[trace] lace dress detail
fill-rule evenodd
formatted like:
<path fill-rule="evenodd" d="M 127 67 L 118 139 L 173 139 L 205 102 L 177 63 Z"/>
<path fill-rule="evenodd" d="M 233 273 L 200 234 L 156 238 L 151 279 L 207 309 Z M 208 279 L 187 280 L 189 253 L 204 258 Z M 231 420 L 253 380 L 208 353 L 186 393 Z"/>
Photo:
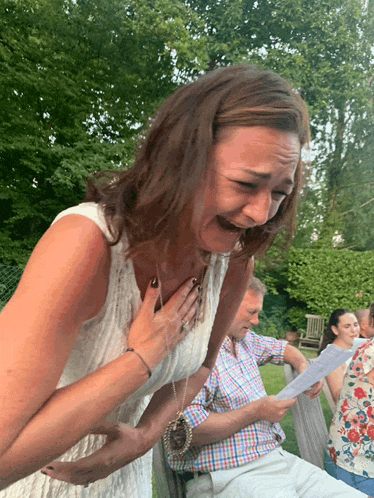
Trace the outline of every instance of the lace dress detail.
<path fill-rule="evenodd" d="M 81 325 L 74 348 L 69 357 L 60 380 L 58 387 L 66 386 L 82 378 L 120 356 L 127 347 L 127 334 L 141 304 L 140 292 L 137 286 L 132 260 L 125 259 L 126 239 L 111 248 L 111 260 L 110 279 L 105 304 L 97 315 Z M 220 292 L 228 264 L 228 257 L 221 255 L 213 254 L 206 274 L 205 307 L 203 319 L 197 322 L 193 330 L 154 371 L 152 377 L 122 405 L 113 412 L 110 418 L 115 421 L 119 421 L 135 426 L 143 413 L 153 393 L 172 380 L 177 381 L 196 372 L 205 358 L 211 330 L 218 305 Z M 0 492 L 0 498 L 152 498 L 152 451 L 102 480 L 96 482 L 85 488 L 51 479 L 37 472 Z M 110 236 L 103 216 L 96 203 L 84 203 L 59 213 L 53 223 L 70 214 L 78 214 L 89 218 L 97 224 L 109 240 Z M 105 440 L 103 436 L 91 435 L 84 438 L 61 457 L 61 461 L 73 461 L 88 455 L 100 448 Z"/>

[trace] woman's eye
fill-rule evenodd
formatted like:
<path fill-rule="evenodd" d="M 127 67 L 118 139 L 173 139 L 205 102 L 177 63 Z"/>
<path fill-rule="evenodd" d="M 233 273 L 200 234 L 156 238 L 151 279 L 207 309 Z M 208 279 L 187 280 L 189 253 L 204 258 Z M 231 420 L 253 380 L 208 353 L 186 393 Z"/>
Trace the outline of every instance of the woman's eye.
<path fill-rule="evenodd" d="M 240 186 L 248 190 L 254 191 L 259 188 L 258 185 L 257 185 L 253 183 L 237 181 L 236 183 Z M 290 195 L 290 193 L 289 192 L 281 191 L 273 191 L 271 196 L 277 200 L 282 200 L 286 197 Z"/>
<path fill-rule="evenodd" d="M 252 190 L 256 188 L 257 188 L 255 184 L 251 183 L 243 182 L 236 182 L 241 186 L 249 189 L 253 189 Z"/>

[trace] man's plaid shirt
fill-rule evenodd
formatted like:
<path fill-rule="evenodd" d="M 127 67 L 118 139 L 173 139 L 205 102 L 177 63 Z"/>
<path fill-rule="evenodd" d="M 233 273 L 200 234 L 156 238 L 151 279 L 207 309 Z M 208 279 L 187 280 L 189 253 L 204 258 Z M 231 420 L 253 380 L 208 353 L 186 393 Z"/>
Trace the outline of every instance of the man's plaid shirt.
<path fill-rule="evenodd" d="M 230 351 L 230 339 L 226 338 L 221 348 L 214 368 L 203 388 L 185 412 L 186 417 L 193 428 L 205 421 L 211 412 L 221 413 L 236 409 L 256 400 L 267 396 L 258 367 L 269 362 L 279 365 L 283 364 L 284 353 L 287 342 L 268 337 L 259 336 L 249 330 L 245 338 L 235 343 L 237 357 Z M 258 421 L 249 425 L 227 439 L 208 445 L 198 447 L 192 447 L 181 457 L 169 456 L 168 460 L 172 468 L 180 472 L 189 471 L 198 471 L 209 472 L 241 466 L 268 453 L 279 446 L 286 439 L 279 423 L 272 424 L 266 421 Z"/>

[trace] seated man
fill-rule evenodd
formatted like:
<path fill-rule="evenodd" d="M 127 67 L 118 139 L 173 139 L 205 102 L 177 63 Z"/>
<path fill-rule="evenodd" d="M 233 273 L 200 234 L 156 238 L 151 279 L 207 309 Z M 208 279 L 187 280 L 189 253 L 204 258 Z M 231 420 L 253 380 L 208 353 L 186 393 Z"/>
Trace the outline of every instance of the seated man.
<path fill-rule="evenodd" d="M 324 471 L 282 449 L 280 444 L 286 439 L 279 422 L 297 399 L 277 401 L 274 395 L 267 397 L 258 367 L 270 361 L 280 365 L 284 362 L 291 364 L 299 373 L 309 366 L 302 353 L 285 341 L 259 336 L 249 330 L 250 326 L 258 324 L 258 314 L 261 310 L 266 287 L 257 279 L 253 278 L 226 339 L 222 346 L 215 366 L 205 385 L 184 414 L 193 428 L 192 445 L 183 456 L 168 455 L 168 459 L 172 468 L 184 475 L 187 498 L 270 498 L 323 498 L 327 497 L 342 498 L 358 498 L 367 496 L 330 476 Z M 321 392 L 322 381 L 312 386 L 308 394 L 312 399 Z"/>

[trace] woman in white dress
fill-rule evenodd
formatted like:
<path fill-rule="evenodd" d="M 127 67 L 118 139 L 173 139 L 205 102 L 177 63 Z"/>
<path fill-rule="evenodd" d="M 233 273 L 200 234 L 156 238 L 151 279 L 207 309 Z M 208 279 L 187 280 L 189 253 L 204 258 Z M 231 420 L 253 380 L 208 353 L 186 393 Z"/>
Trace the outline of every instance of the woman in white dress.
<path fill-rule="evenodd" d="M 90 184 L 84 203 L 61 213 L 37 245 L 27 265 L 17 291 L 0 315 L 0 328 L 3 357 L 0 366 L 0 498 L 104 497 L 145 498 L 151 497 L 151 450 L 178 411 L 189 404 L 207 379 L 223 339 L 245 292 L 253 254 L 266 250 L 282 227 L 292 228 L 301 180 L 301 149 L 309 138 L 308 115 L 305 104 L 284 80 L 273 73 L 245 65 L 219 69 L 176 91 L 158 112 L 132 169 L 121 173 L 103 174 Z"/>

